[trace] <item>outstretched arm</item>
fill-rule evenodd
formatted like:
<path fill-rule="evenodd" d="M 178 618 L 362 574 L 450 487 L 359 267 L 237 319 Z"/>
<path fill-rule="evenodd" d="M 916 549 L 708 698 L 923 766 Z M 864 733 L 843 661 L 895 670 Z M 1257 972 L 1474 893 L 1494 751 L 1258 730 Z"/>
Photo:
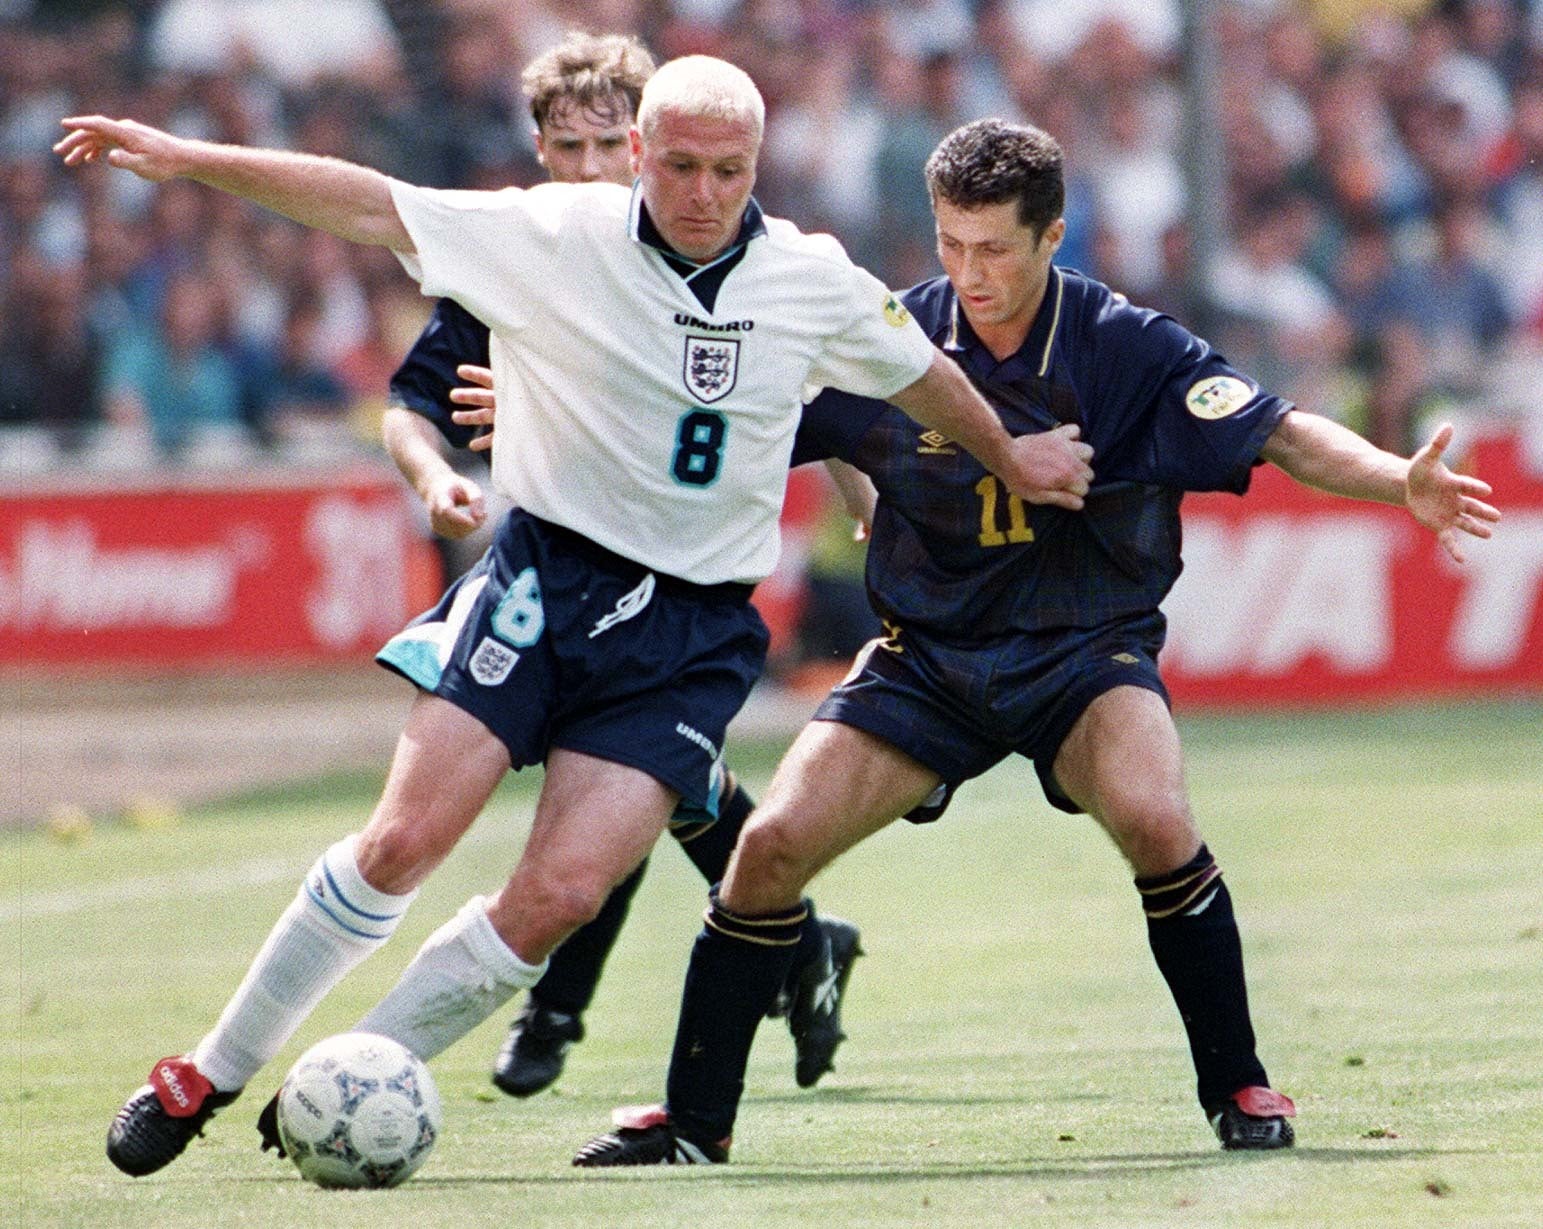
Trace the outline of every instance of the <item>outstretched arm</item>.
<path fill-rule="evenodd" d="M 1489 485 L 1474 477 L 1454 473 L 1440 460 L 1454 434 L 1451 424 L 1443 424 L 1428 443 L 1407 460 L 1380 449 L 1347 428 L 1318 415 L 1295 410 L 1288 412 L 1261 450 L 1261 456 L 1301 483 L 1343 496 L 1405 506 L 1417 522 L 1434 532 L 1443 548 L 1457 561 L 1462 562 L 1461 534 L 1488 539 L 1501 513 L 1485 501 L 1492 493 Z"/>
<path fill-rule="evenodd" d="M 1002 480 L 1011 492 L 1029 502 L 1080 510 L 1093 478 L 1091 446 L 1078 441 L 1079 427 L 1065 424 L 1052 430 L 1014 437 L 1008 435 L 994 411 L 955 364 L 940 351 L 935 351 L 930 368 L 921 378 L 888 399 L 920 424 L 944 433 L 965 448 Z"/>
<path fill-rule="evenodd" d="M 101 160 L 156 183 L 181 176 L 260 204 L 305 225 L 330 232 L 350 241 L 411 253 L 415 249 L 392 201 L 388 178 L 380 172 L 337 159 L 277 150 L 256 149 L 185 139 L 134 121 L 88 116 L 63 119 L 67 134 L 54 147 L 66 166 L 75 167 Z"/>

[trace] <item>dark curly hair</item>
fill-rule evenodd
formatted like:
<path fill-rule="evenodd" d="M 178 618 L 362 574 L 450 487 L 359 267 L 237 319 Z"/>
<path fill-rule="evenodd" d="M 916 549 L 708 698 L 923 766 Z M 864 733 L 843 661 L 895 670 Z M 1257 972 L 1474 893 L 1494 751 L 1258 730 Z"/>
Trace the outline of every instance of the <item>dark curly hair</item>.
<path fill-rule="evenodd" d="M 967 209 L 1017 200 L 1019 223 L 1031 228 L 1037 237 L 1062 214 L 1064 206 L 1063 152 L 1056 140 L 1038 128 L 993 118 L 972 122 L 953 131 L 934 149 L 925 166 L 926 180 L 934 205 L 940 201 Z"/>

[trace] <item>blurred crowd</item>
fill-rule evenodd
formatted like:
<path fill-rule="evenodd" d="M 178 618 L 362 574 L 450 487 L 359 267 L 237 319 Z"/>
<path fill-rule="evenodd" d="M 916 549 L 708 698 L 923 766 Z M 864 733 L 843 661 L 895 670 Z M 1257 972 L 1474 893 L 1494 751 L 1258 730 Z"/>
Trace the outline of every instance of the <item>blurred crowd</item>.
<path fill-rule="evenodd" d="M 127 465 L 368 444 L 391 373 L 426 318 L 427 305 L 388 252 L 351 246 L 183 181 L 153 188 L 125 173 L 63 170 L 49 153 L 63 115 L 95 111 L 141 119 L 186 135 L 341 155 L 424 185 L 483 188 L 540 181 L 517 69 L 571 27 L 639 32 L 661 58 L 708 51 L 744 65 L 768 97 L 768 122 L 758 195 L 769 211 L 839 236 L 856 258 L 899 288 L 936 272 L 921 164 L 938 139 L 957 124 L 989 113 L 1029 120 L 1051 131 L 1068 150 L 1068 237 L 1059 257 L 1143 302 L 1204 325 L 1228 356 L 1274 390 L 1405 452 L 1432 413 L 1534 416 L 1543 375 L 1543 0 L 1217 0 L 1220 124 L 1225 152 L 1224 249 L 1199 253 L 1187 219 L 1186 14 L 1179 0 L 231 0 L 0 0 L 0 430 L 13 463 Z"/>

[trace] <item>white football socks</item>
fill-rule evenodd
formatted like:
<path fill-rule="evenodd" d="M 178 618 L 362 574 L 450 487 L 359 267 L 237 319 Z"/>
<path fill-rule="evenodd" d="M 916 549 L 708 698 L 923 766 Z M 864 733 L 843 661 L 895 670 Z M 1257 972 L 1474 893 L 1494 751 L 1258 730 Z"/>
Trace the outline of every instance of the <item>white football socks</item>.
<path fill-rule="evenodd" d="M 486 897 L 474 897 L 448 922 L 429 937 L 390 992 L 357 1024 L 357 1030 L 381 1034 L 401 1043 L 427 1062 L 504 1005 L 514 994 L 535 984 L 546 970 L 547 961 L 532 966 L 518 957 L 498 935 L 486 913 Z"/>
<path fill-rule="evenodd" d="M 352 835 L 329 848 L 310 870 L 296 897 L 276 923 L 214 1029 L 199 1044 L 191 1055 L 195 1066 L 219 1090 L 239 1089 L 271 1059 L 321 1000 L 348 973 L 388 939 L 417 892 L 395 895 L 372 888 L 359 872 L 354 852 L 356 837 Z"/>

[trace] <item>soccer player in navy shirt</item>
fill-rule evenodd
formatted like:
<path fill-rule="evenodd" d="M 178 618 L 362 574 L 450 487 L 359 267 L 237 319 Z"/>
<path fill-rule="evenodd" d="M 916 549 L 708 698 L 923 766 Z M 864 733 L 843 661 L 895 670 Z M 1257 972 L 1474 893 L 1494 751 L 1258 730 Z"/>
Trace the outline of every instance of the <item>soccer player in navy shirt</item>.
<path fill-rule="evenodd" d="M 1179 503 L 1186 490 L 1246 491 L 1253 464 L 1267 460 L 1306 484 L 1351 497 L 1401 504 L 1459 560 L 1462 534 L 1487 537 L 1499 513 L 1485 503 L 1487 484 L 1451 473 L 1439 460 L 1453 433 L 1446 426 L 1409 461 L 1377 449 L 1350 431 L 1271 396 L 1171 318 L 1136 307 L 1097 281 L 1050 263 L 1064 233 L 1061 149 L 1040 130 L 987 119 L 961 128 L 943 140 L 926 165 L 944 277 L 905 293 L 904 304 L 993 404 L 1013 434 L 1075 422 L 1094 449 L 1095 479 L 1081 512 L 1026 505 L 954 444 L 884 404 L 827 392 L 807 411 L 794 459 L 841 456 L 868 472 L 880 491 L 869 552 L 868 590 L 889 634 L 870 645 L 789 751 L 741 840 L 693 950 L 663 1108 L 619 1112 L 616 1130 L 586 1144 L 576 1165 L 725 1162 L 756 1022 L 785 973 L 788 949 L 768 945 L 807 881 L 836 856 L 925 800 L 944 806 L 951 789 L 1015 752 L 1030 757 L 1053 806 L 1094 816 L 1132 866 L 1153 953 L 1187 1028 L 1202 1108 L 1225 1149 L 1272 1149 L 1291 1145 L 1293 1103 L 1272 1088 L 1254 1047 L 1238 931 L 1228 890 L 1189 810 L 1179 742 L 1156 661 L 1165 633 L 1159 603 L 1180 571 Z"/>
<path fill-rule="evenodd" d="M 477 417 L 449 397 L 463 364 L 485 369 L 489 363 L 488 328 L 452 299 L 439 299 L 427 326 L 391 381 L 391 404 L 383 423 L 383 436 L 394 461 L 422 500 L 434 531 L 450 539 L 464 538 L 486 522 L 486 503 L 480 484 L 455 469 L 442 455 L 440 437 L 455 447 L 486 451 L 492 433 L 458 420 Z M 608 181 L 631 187 L 634 177 L 628 134 L 644 85 L 656 66 L 646 48 L 634 37 L 575 32 L 527 66 L 521 77 L 535 126 L 538 156 L 554 181 L 578 183 Z M 569 1048 L 585 1035 L 582 1020 L 646 869 L 647 859 L 608 896 L 598 915 L 554 951 L 545 975 L 531 990 L 494 1063 L 493 1083 L 513 1096 L 529 1096 L 550 1086 L 561 1075 Z M 807 927 L 778 1009 L 785 1010 L 796 1048 L 795 1077 L 800 1086 L 809 1087 L 833 1067 L 833 1054 L 843 1039 L 838 1006 L 861 942 L 858 927 L 840 918 L 821 916 L 817 927 Z M 710 885 L 721 879 L 737 836 L 755 803 L 731 772 L 726 774 L 717 821 L 687 801 L 678 806 L 669 830 Z"/>

